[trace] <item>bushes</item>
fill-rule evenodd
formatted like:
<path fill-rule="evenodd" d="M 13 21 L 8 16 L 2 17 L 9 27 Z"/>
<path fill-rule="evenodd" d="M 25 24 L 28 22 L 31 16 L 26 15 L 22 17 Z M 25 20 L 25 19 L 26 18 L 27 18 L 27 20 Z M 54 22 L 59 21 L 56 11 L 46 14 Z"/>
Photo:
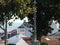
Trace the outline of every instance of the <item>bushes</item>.
<path fill-rule="evenodd" d="M 48 45 L 48 43 L 42 42 L 41 45 Z"/>
<path fill-rule="evenodd" d="M 16 45 L 14 44 L 6 44 L 9 45 Z"/>

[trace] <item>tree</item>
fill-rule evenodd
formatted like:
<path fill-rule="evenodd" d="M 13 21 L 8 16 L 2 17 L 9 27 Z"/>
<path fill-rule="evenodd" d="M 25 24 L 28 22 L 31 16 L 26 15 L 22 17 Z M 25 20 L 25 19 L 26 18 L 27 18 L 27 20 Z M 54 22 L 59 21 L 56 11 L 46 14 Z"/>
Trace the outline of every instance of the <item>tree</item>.
<path fill-rule="evenodd" d="M 38 6 L 37 11 L 37 34 L 39 39 L 42 35 L 47 35 L 49 31 L 50 33 L 51 31 L 51 29 L 49 25 L 49 21 L 54 20 L 52 19 L 57 20 L 58 20 L 58 23 L 60 18 L 59 19 L 60 15 L 60 12 L 59 14 L 60 11 L 59 12 L 60 9 L 60 2 L 59 4 L 60 1 L 58 0 L 57 1 L 55 0 L 50 1 L 52 0 L 37 0 L 38 4 L 37 2 L 37 8 Z"/>
<path fill-rule="evenodd" d="M 50 34 L 53 29 L 50 27 L 52 20 L 57 20 L 60 24 L 60 17 L 59 19 L 60 15 L 60 12 L 59 14 L 60 10 L 60 2 L 59 4 L 60 1 L 59 0 L 55 1 L 57 0 L 37 0 L 37 6 L 36 4 L 37 8 L 37 12 L 36 16 L 37 16 L 36 22 L 38 23 L 36 23 L 37 27 L 36 25 L 37 29 L 37 33 L 36 31 L 37 35 L 37 39 L 39 39 L 40 40 L 43 35 L 47 35 L 49 32 Z M 30 21 L 30 24 L 31 22 L 33 26 L 33 21 L 34 23 L 33 18 L 33 14 L 29 14 L 28 17 Z"/>
<path fill-rule="evenodd" d="M 15 19 L 19 18 L 22 19 L 30 13 L 32 13 L 34 8 L 35 7 L 30 7 L 31 0 L 1 0 L 0 3 L 0 27 L 5 33 L 5 45 L 6 45 L 7 33 L 7 22 L 14 17 L 15 17 Z"/>

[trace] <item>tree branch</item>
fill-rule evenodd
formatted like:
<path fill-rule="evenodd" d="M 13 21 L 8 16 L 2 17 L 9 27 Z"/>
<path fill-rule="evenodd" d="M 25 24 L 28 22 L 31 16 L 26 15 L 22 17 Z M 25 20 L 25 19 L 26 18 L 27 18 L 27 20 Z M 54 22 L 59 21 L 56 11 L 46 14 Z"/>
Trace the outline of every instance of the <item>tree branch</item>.
<path fill-rule="evenodd" d="M 5 29 L 0 26 L 0 27 L 4 32 Z"/>

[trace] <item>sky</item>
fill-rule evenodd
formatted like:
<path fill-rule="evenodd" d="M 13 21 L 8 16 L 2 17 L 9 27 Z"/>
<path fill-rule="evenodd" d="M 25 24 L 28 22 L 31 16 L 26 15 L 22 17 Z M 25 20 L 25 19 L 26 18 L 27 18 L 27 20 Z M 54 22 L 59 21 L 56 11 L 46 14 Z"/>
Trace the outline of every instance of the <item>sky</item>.
<path fill-rule="evenodd" d="M 17 19 L 14 21 L 13 21 L 14 19 L 9 20 L 8 22 L 14 22 L 12 24 L 12 26 L 9 26 L 7 23 L 7 30 L 8 32 L 13 30 L 16 29 L 18 29 L 16 28 L 23 24 L 23 23 L 25 19 L 27 23 L 28 22 L 28 18 L 26 16 L 23 20 Z M 0 32 L 4 32 L 1 28 L 0 31 Z"/>

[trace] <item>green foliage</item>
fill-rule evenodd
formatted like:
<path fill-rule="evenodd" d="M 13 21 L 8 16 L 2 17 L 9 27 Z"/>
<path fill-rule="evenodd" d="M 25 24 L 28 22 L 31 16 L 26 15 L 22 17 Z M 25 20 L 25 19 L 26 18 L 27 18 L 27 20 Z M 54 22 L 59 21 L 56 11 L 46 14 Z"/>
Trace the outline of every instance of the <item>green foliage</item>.
<path fill-rule="evenodd" d="M 60 28 L 58 30 L 60 33 Z"/>
<path fill-rule="evenodd" d="M 9 26 L 13 26 L 12 25 L 13 22 L 9 22 L 9 24 L 8 22 Z"/>
<path fill-rule="evenodd" d="M 17 45 L 15 44 L 6 44 L 9 45 Z"/>
<path fill-rule="evenodd" d="M 48 43 L 44 42 L 42 42 L 41 45 L 48 45 Z"/>
<path fill-rule="evenodd" d="M 60 8 L 59 10 L 60 5 L 59 7 L 60 3 L 59 4 L 60 1 L 58 0 L 37 0 L 37 33 L 38 37 L 41 37 L 43 35 L 47 35 L 50 31 L 51 33 L 52 28 L 48 25 L 50 25 L 49 22 L 49 21 L 54 20 L 58 20 L 56 21 L 60 22 L 60 12 L 59 14 L 60 10 L 59 12 Z"/>
<path fill-rule="evenodd" d="M 13 17 L 12 16 L 16 17 L 14 16 L 19 16 L 17 17 L 22 19 L 30 13 L 34 13 L 32 12 L 36 11 L 36 7 L 35 6 L 33 7 L 30 6 L 31 2 L 31 0 L 1 0 L 0 3 L 0 24 L 2 21 L 3 23 L 7 16 L 7 20 L 9 20 Z"/>
<path fill-rule="evenodd" d="M 22 19 L 30 13 L 32 13 L 34 9 L 35 10 L 37 9 L 34 7 L 31 8 L 30 6 L 31 0 L 2 0 L 0 3 L 0 16 L 2 16 L 2 14 L 4 18 L 3 12 L 4 14 L 5 12 L 5 16 L 8 17 L 8 20 L 11 19 L 12 15 L 16 16 L 16 15 Z"/>

